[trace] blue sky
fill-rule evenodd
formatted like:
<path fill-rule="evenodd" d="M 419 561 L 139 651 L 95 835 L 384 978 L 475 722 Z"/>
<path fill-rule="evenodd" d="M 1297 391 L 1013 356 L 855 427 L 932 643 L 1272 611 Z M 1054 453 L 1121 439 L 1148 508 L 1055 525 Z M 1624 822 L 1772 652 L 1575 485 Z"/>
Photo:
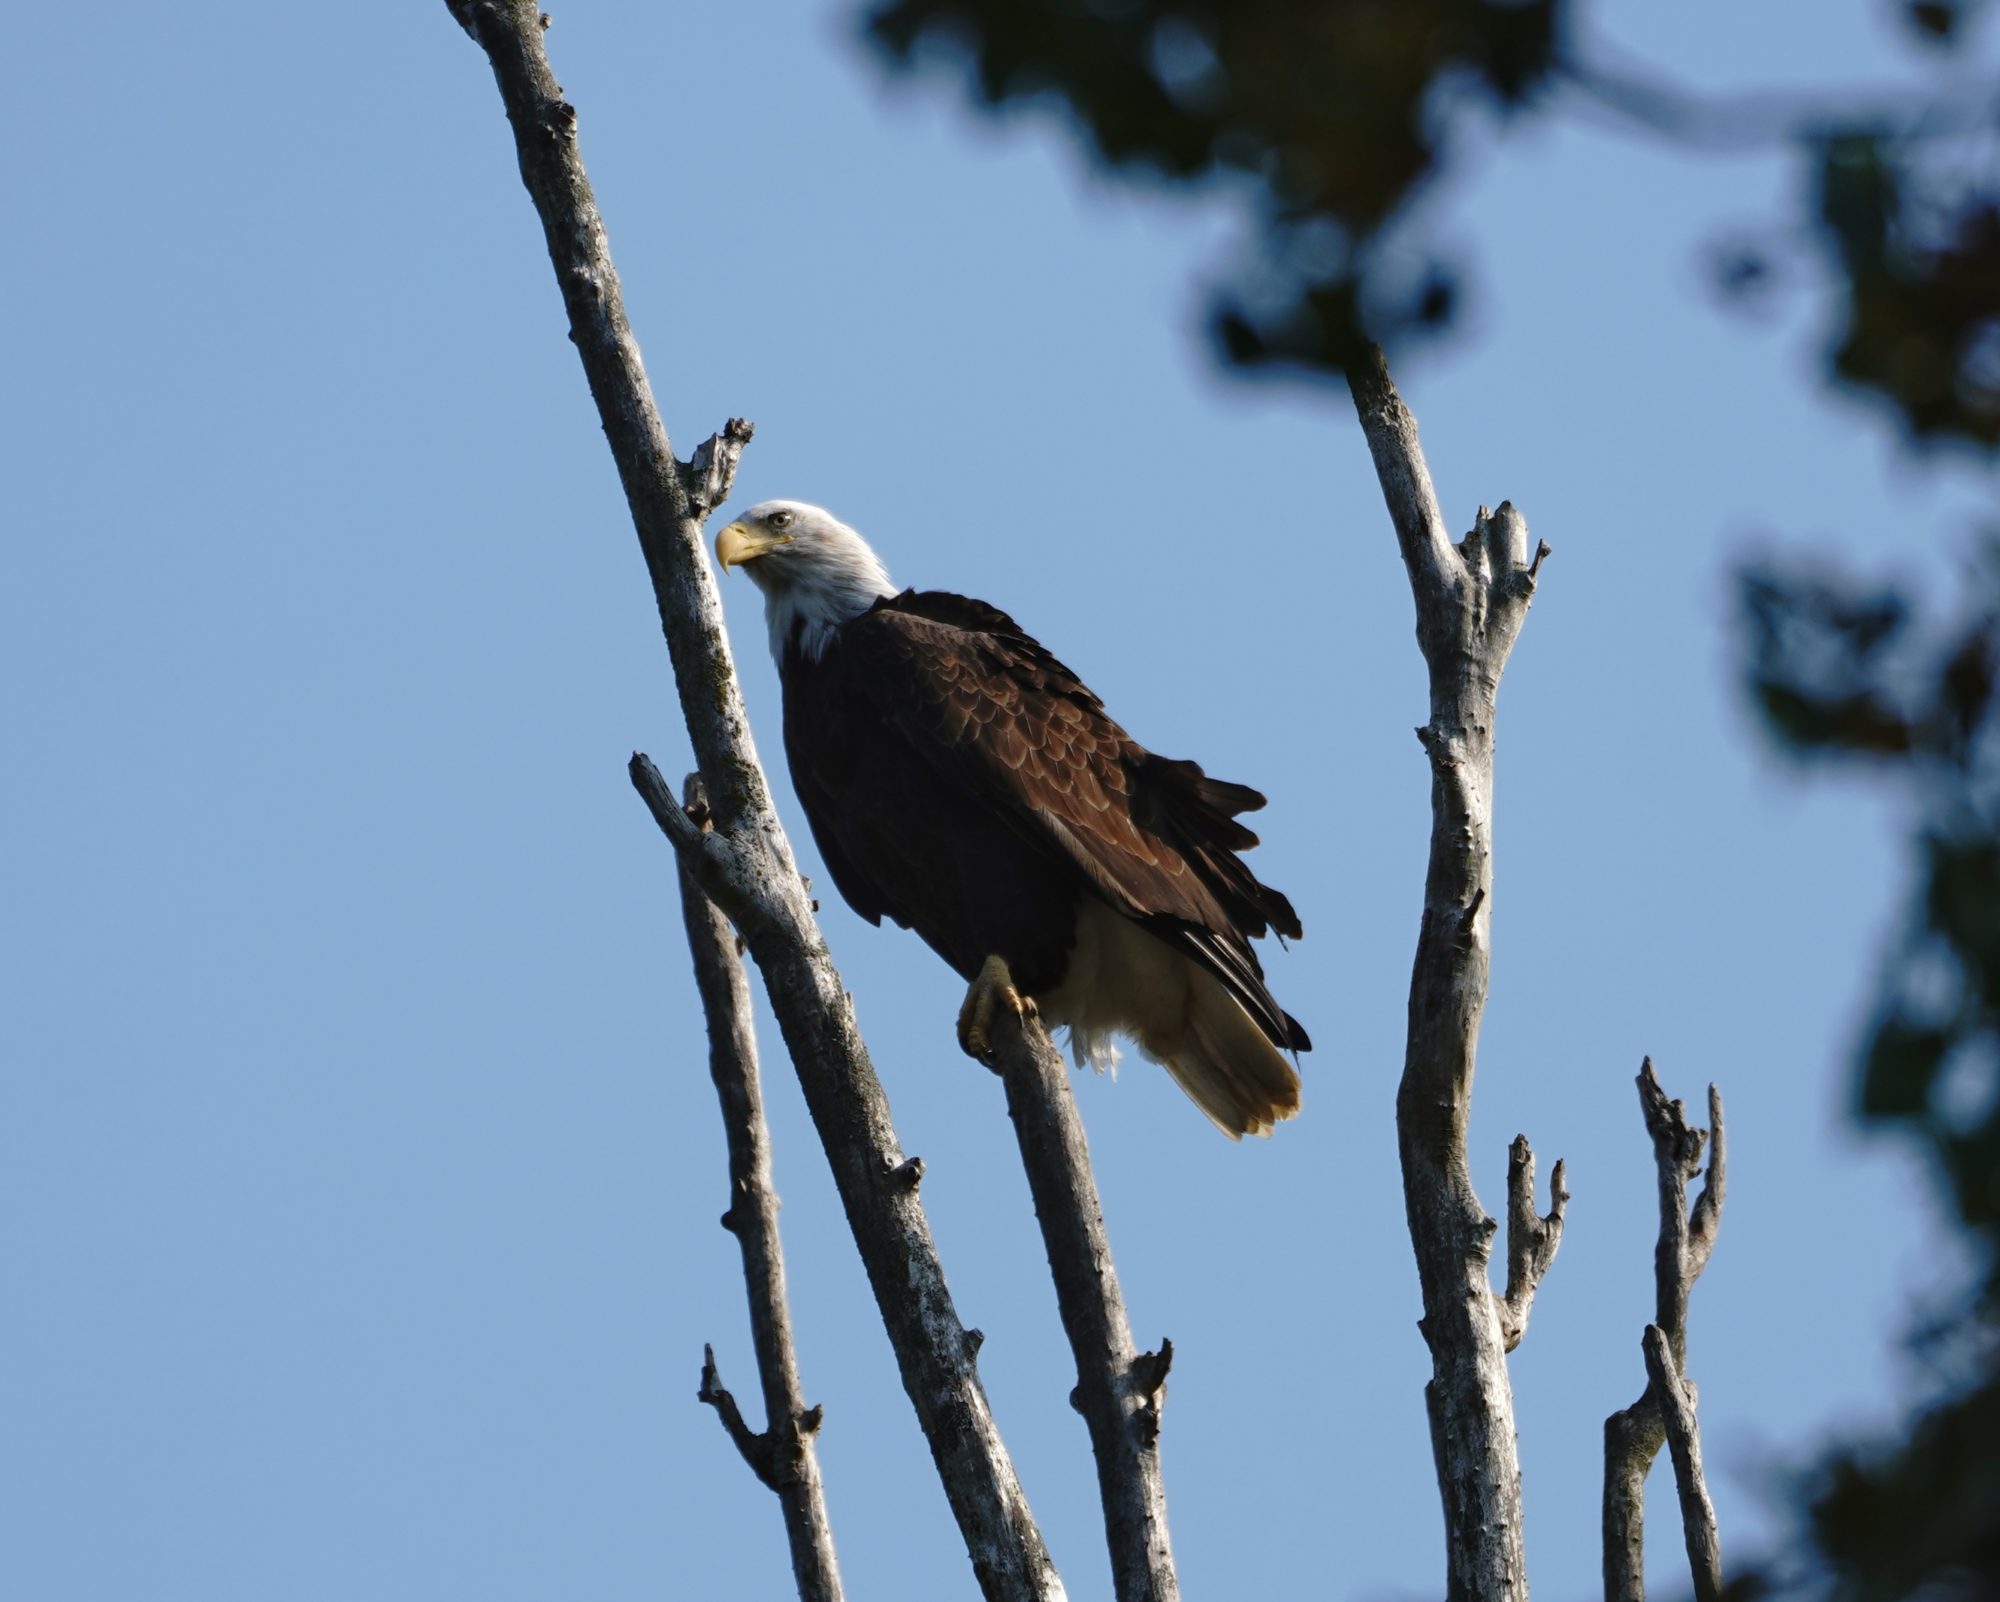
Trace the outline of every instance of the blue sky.
<path fill-rule="evenodd" d="M 225 0 L 201 8 L 36 6 L 20 15 L 1 404 L 0 679 L 8 753 L 0 1147 L 0 1591 L 26 1599 L 781 1597 L 790 1587 L 775 1507 L 692 1396 L 705 1340 L 740 1393 L 755 1394 L 719 1135 L 667 853 L 622 771 L 635 746 L 678 775 L 688 756 L 651 599 L 484 62 L 436 4 L 276 7 Z M 741 496 L 816 499 L 870 534 L 900 582 L 961 589 L 1008 608 L 1087 678 L 1139 739 L 1270 793 L 1256 867 L 1299 905 L 1308 938 L 1270 963 L 1275 991 L 1313 1032 L 1304 1116 L 1270 1142 L 1230 1146 L 1145 1064 L 1078 1085 L 1137 1335 L 1177 1346 L 1165 1446 L 1177 1550 L 1190 1596 L 1434 1595 L 1443 1564 L 1391 1114 L 1427 827 L 1422 674 L 1395 546 L 1344 395 L 1221 377 L 1199 341 L 1200 283 L 1229 260 L 1230 214 L 1094 180 L 1052 121 L 975 122 L 944 84 L 889 86 L 836 6 L 633 7 L 577 1 L 550 33 L 669 430 L 684 453 L 733 412 L 757 420 Z M 1451 520 L 1512 497 L 1556 551 L 1502 692 L 1493 979 L 1473 1133 L 1477 1180 L 1496 1209 L 1513 1133 L 1571 1164 L 1570 1232 L 1514 1365 L 1535 1587 L 1550 1598 L 1594 1591 L 1600 1422 L 1639 1392 L 1654 1200 L 1631 1076 L 1649 1051 L 1676 1095 L 1720 1081 L 1732 1113 L 1732 1195 L 1690 1344 L 1727 1550 L 1744 1554 L 1774 1531 L 1768 1476 L 1831 1428 L 1888 1415 L 1908 1386 L 1893 1337 L 1948 1264 L 1918 1175 L 1841 1125 L 1845 1062 L 1904 884 L 1894 798 L 1790 773 L 1760 749 L 1731 677 L 1727 570 L 1740 551 L 1791 540 L 1943 586 L 1991 478 L 1910 465 L 1871 414 L 1816 389 L 1811 291 L 1746 321 L 1706 295 L 1703 242 L 1788 217 L 1797 175 L 1787 155 L 1692 160 L 1630 138 L 1582 110 L 1477 145 L 1435 216 L 1479 266 L 1461 336 L 1402 371 Z M 911 935 L 865 927 L 826 896 L 826 926 L 892 1097 L 999 1418 L 1074 1597 L 1106 1593 L 1089 1448 L 998 1086 L 952 1045 L 959 982 Z M 850 1594 L 898 1600 L 975 1595 L 787 1066 L 766 1062 L 801 1356 Z M 1871 5 L 1750 7 L 1627 3 L 1592 14 L 1604 39 L 1704 85 L 1889 82 L 1918 65 Z M 775 757 L 778 701 L 753 590 L 724 586 L 752 714 Z M 1678 1544 L 1659 1500 L 1652 1572 L 1678 1584 Z"/>

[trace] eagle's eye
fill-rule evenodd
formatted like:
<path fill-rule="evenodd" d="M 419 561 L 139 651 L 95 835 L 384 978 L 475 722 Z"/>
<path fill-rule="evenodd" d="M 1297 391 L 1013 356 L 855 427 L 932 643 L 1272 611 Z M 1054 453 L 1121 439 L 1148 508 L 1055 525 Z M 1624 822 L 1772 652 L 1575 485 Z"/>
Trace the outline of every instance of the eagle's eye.
<path fill-rule="evenodd" d="M 781 530 L 789 526 L 793 520 L 793 513 L 787 510 L 779 510 L 770 514 L 767 520 L 768 526 L 774 530 Z"/>

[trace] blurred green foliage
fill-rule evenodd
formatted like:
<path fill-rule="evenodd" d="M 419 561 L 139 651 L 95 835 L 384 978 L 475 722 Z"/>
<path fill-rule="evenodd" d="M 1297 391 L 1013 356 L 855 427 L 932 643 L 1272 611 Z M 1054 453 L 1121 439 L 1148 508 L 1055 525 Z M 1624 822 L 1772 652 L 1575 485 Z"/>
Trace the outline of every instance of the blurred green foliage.
<path fill-rule="evenodd" d="M 867 35 L 897 67 L 958 66 L 972 95 L 989 108 L 1038 103 L 1065 111 L 1094 158 L 1113 169 L 1239 196 L 1255 222 L 1249 257 L 1214 299 L 1211 325 L 1228 362 L 1337 374 L 1364 343 L 1397 344 L 1448 326 L 1465 272 L 1427 240 L 1412 205 L 1448 166 L 1468 131 L 1484 139 L 1494 122 L 1556 113 L 1562 88 L 1613 103 L 1667 137 L 1702 143 L 1720 127 L 1768 126 L 1768 139 L 1797 141 L 1811 155 L 1816 179 L 1795 220 L 1818 241 L 1839 307 L 1826 343 L 1829 375 L 1892 406 L 1915 439 L 2000 443 L 2000 182 L 1987 149 L 2000 116 L 2000 95 L 1950 118 L 1919 102 L 1892 116 L 1830 104 L 1799 119 L 1760 118 L 1755 104 L 1715 105 L 1642 80 L 1608 78 L 1571 54 L 1579 0 L 878 0 L 865 10 Z M 1902 0 L 1909 33 L 1945 54 L 1962 35 L 1983 0 Z M 1746 255 L 1730 264 L 1739 289 L 1766 282 L 1765 263 Z"/>
<path fill-rule="evenodd" d="M 989 107 L 1045 97 L 1066 106 L 1095 156 L 1112 167 L 1172 180 L 1234 188 L 1254 209 L 1258 240 L 1255 258 L 1216 304 L 1216 327 L 1231 360 L 1247 366 L 1278 362 L 1337 372 L 1365 337 L 1387 340 L 1448 321 L 1454 300 L 1455 274 L 1430 254 L 1412 263 L 1377 250 L 1389 223 L 1446 159 L 1450 126 L 1471 98 L 1504 111 L 1530 107 L 1554 68 L 1554 44 L 1569 0 L 886 0 L 869 12 L 868 31 L 896 63 L 915 63 L 925 44 L 943 45 L 969 68 L 970 86 Z"/>
<path fill-rule="evenodd" d="M 2000 442 L 2000 178 L 1987 163 L 1967 174 L 1961 163 L 1969 141 L 1990 139 L 1991 128 L 1973 136 L 1941 134 L 1926 138 L 1847 130 L 1820 141 L 1816 164 L 1816 220 L 1832 269 L 1841 311 L 1828 354 L 1831 372 L 1843 384 L 1887 398 L 1917 439 L 1959 438 L 1986 448 Z"/>
<path fill-rule="evenodd" d="M 1786 1586 L 1854 1602 L 1896 1598 L 1990 1598 L 2000 1594 L 2000 716 L 1994 691 L 2000 671 L 2000 539 L 1976 560 L 1954 617 L 1925 620 L 1903 595 L 1807 570 L 1752 569 L 1739 578 L 1750 688 L 1778 745 L 1802 760 L 1854 764 L 1903 784 L 1917 815 L 1916 883 L 1904 930 L 1886 963 L 1855 1086 L 1855 1112 L 1867 1125 L 1907 1135 L 1930 1160 L 1969 1246 L 1975 1277 L 1961 1300 L 1938 1311 L 1918 1344 L 1938 1378 L 1937 1395 L 1898 1438 L 1836 1449 L 1814 1472 L 1807 1494 L 1810 1558 Z"/>

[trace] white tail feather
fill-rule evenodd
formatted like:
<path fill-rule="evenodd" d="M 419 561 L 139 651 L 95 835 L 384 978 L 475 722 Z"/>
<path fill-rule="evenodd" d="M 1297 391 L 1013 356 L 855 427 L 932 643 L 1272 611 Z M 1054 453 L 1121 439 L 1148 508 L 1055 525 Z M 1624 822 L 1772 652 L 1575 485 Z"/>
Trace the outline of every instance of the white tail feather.
<path fill-rule="evenodd" d="M 1268 1136 L 1277 1122 L 1293 1117 L 1300 1109 L 1301 1083 L 1293 1064 L 1269 1039 L 1243 1006 L 1211 975 L 1190 961 L 1193 974 L 1185 1029 L 1175 1049 L 1160 1058 L 1178 1084 L 1214 1123 L 1233 1138 L 1246 1134 Z"/>
<path fill-rule="evenodd" d="M 1245 1134 L 1268 1135 L 1276 1123 L 1297 1114 L 1301 1082 L 1291 1062 L 1228 990 L 1197 961 L 1093 898 L 1080 911 L 1076 944 L 1062 985 L 1037 999 L 1047 1022 L 1068 1025 L 1074 1059 L 1101 1069 L 1116 1063 L 1113 1033 L 1132 1035 L 1146 1057 L 1161 1064 L 1210 1120 L 1233 1139 Z"/>

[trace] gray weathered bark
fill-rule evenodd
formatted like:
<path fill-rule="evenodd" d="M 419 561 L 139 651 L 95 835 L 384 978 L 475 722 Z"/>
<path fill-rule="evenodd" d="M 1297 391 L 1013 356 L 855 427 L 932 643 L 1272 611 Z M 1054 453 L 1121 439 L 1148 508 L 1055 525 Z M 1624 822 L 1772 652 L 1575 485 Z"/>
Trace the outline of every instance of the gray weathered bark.
<path fill-rule="evenodd" d="M 563 98 L 542 48 L 543 17 L 533 0 L 446 0 L 451 15 L 488 55 L 515 137 L 521 175 L 539 214 L 577 348 L 621 478 L 656 596 L 688 730 L 712 808 L 715 832 L 706 833 L 689 820 L 649 763 L 635 757 L 633 779 L 699 885 L 735 924 L 756 960 L 825 1149 L 902 1374 L 986 1598 L 1048 1602 L 1064 1593 L 990 1412 L 924 1216 L 849 1001 L 824 945 L 757 757 L 723 629 L 719 598 L 701 546 L 705 517 L 725 496 L 749 428 L 734 423 L 683 464 L 672 451 L 628 324 L 605 233 L 578 151 L 575 111 Z"/>
<path fill-rule="evenodd" d="M 1536 1174 L 1534 1154 L 1525 1136 L 1519 1134 L 1511 1144 L 1508 1181 L 1507 1278 L 1499 1309 L 1505 1348 L 1511 1354 L 1525 1336 L 1536 1289 L 1553 1262 L 1561 1240 L 1569 1197 L 1566 1187 L 1566 1164 L 1558 1159 L 1551 1174 L 1551 1213 L 1541 1217 L 1536 1212 Z"/>
<path fill-rule="evenodd" d="M 765 1405 L 766 1431 L 750 1432 L 716 1368 L 712 1348 L 705 1348 L 699 1399 L 714 1406 L 746 1463 L 779 1498 L 801 1602 L 841 1602 L 843 1593 L 814 1442 L 823 1414 L 804 1402 L 789 1313 L 768 1127 L 764 1114 L 750 994 L 733 928 L 684 870 L 680 874 L 683 912 L 696 981 L 708 1027 L 711 1076 L 718 1092 L 728 1148 L 731 1199 L 721 1222 L 738 1240 L 744 1266 L 753 1342 Z M 699 776 L 690 775 L 683 796 L 690 812 L 707 811 Z"/>
<path fill-rule="evenodd" d="M 1510 504 L 1479 512 L 1475 528 L 1459 544 L 1450 540 L 1409 411 L 1400 400 L 1379 349 L 1349 370 L 1350 386 L 1402 552 L 1415 601 L 1418 642 L 1430 674 L 1430 717 L 1418 733 L 1431 766 L 1432 836 L 1409 1004 L 1406 1056 L 1396 1107 L 1407 1216 L 1423 1290 L 1422 1330 L 1434 1363 L 1426 1397 L 1445 1518 L 1448 1602 L 1527 1602 L 1521 1490 L 1506 1352 L 1524 1328 L 1534 1286 L 1553 1258 L 1564 1206 L 1559 1172 L 1552 1214 L 1519 1231 L 1505 1298 L 1492 1291 L 1488 1264 L 1497 1228 L 1473 1191 L 1466 1142 L 1478 1033 L 1488 985 L 1494 720 L 1498 680 L 1527 614 L 1546 544 L 1529 557 L 1527 523 Z M 1515 1175 L 1532 1182 L 1532 1155 L 1517 1141 Z"/>
<path fill-rule="evenodd" d="M 1719 1602 L 1723 1588 L 1717 1519 L 1705 1482 L 1693 1386 L 1675 1368 L 1664 1332 L 1656 1325 L 1649 1325 L 1641 1340 L 1650 1386 L 1659 1404 L 1674 1469 L 1685 1542 L 1697 1602 Z"/>
<path fill-rule="evenodd" d="M 805 888 L 787 854 L 780 872 L 759 843 L 784 839 L 777 821 L 732 843 L 700 828 L 674 800 L 650 758 L 635 753 L 630 768 L 633 783 L 690 872 L 742 933 L 760 969 L 831 1166 L 905 1382 L 959 1524 L 985 1597 L 1057 1599 L 1065 1595 L 993 1419 L 974 1365 L 981 1337 L 958 1320 L 918 1195 L 922 1161 L 904 1157 L 890 1121 L 887 1102 L 812 914 Z"/>
<path fill-rule="evenodd" d="M 1172 1359 L 1172 1344 L 1164 1340 L 1158 1353 L 1136 1353 L 1108 1241 L 1083 1129 L 1064 1062 L 1039 1022 L 1017 1022 L 1003 1008 L 995 1026 L 993 1063 L 1003 1082 L 1057 1290 L 1060 1313 L 1079 1371 L 1071 1401 L 1087 1423 L 1095 1455 L 1117 1602 L 1176 1602 L 1179 1594 L 1168 1529 L 1159 1445 L 1165 1378 Z"/>
<path fill-rule="evenodd" d="M 1644 1602 L 1644 1492 L 1647 1475 L 1660 1447 L 1671 1439 L 1683 1524 L 1697 1599 L 1713 1602 L 1721 1591 L 1721 1566 L 1714 1510 L 1705 1485 L 1695 1418 L 1695 1390 L 1686 1376 L 1687 1317 L 1691 1290 L 1712 1254 L 1726 1191 L 1725 1143 L 1722 1100 L 1714 1084 L 1708 1090 L 1709 1130 L 1688 1126 L 1682 1102 L 1667 1098 L 1647 1057 L 1637 1081 L 1645 1123 L 1654 1148 L 1660 1219 L 1655 1251 L 1655 1319 L 1641 1338 L 1649 1378 L 1646 1390 L 1634 1404 L 1606 1418 L 1602 1529 L 1605 1602 Z M 1686 1198 L 1687 1184 L 1702 1170 L 1704 1146 L 1708 1153 L 1708 1176 L 1690 1211 Z"/>

